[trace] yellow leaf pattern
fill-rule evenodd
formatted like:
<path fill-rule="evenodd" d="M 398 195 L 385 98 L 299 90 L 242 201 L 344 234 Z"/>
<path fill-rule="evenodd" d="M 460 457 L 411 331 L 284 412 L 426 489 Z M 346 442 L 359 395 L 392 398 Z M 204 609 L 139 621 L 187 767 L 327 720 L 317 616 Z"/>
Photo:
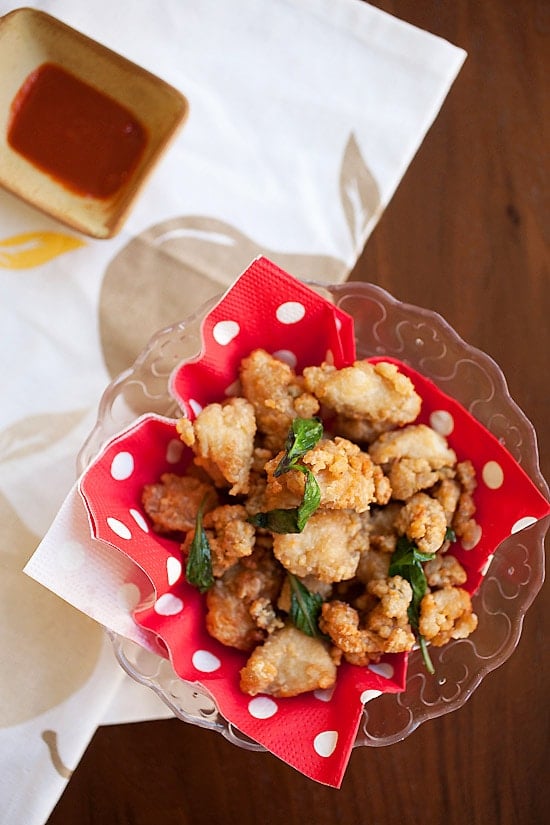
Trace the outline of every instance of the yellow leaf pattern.
<path fill-rule="evenodd" d="M 39 231 L 19 234 L 0 241 L 0 267 L 10 269 L 24 269 L 39 266 L 64 253 L 84 245 L 84 241 L 74 236 L 48 231 Z"/>

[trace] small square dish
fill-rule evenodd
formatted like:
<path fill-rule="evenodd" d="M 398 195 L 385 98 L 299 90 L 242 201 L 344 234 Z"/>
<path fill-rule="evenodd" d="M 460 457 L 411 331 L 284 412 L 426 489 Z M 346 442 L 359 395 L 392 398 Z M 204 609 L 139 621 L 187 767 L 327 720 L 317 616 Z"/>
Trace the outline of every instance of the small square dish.
<path fill-rule="evenodd" d="M 188 102 L 184 95 L 161 79 L 48 14 L 31 8 L 20 8 L 0 17 L 0 185 L 25 201 L 73 229 L 95 238 L 110 238 L 118 232 L 152 169 L 188 115 Z"/>

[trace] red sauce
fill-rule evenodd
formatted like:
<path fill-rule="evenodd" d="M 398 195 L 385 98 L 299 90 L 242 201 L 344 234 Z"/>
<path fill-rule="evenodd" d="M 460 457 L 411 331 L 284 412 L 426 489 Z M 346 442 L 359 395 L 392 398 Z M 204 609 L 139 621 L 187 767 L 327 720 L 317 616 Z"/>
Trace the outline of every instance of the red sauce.
<path fill-rule="evenodd" d="M 124 106 L 57 65 L 46 62 L 29 75 L 13 101 L 7 138 L 10 146 L 33 164 L 71 190 L 79 194 L 102 199 L 110 197 L 120 188 L 137 165 L 144 150 L 147 138 L 146 130 Z"/>

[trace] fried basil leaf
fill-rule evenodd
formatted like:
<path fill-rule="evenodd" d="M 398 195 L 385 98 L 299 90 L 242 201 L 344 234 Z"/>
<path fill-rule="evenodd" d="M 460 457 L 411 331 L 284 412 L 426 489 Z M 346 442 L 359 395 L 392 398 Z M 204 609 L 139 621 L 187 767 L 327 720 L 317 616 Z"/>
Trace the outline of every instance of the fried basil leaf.
<path fill-rule="evenodd" d="M 257 527 L 264 528 L 275 533 L 297 533 L 302 532 L 299 525 L 300 519 L 299 507 L 291 509 L 275 509 L 265 512 L 258 513 L 249 517 L 248 522 Z"/>
<path fill-rule="evenodd" d="M 412 594 L 412 599 L 408 609 L 408 616 L 411 627 L 420 647 L 424 663 L 428 672 L 433 675 L 435 671 L 428 652 L 426 641 L 419 631 L 420 605 L 423 597 L 428 591 L 428 586 L 422 563 L 432 559 L 435 554 L 422 553 L 415 544 L 405 536 L 400 536 L 390 562 L 389 576 L 399 575 L 411 584 Z"/>
<path fill-rule="evenodd" d="M 290 618 L 296 628 L 308 635 L 313 637 L 321 635 L 318 626 L 318 620 L 323 600 L 321 594 L 313 593 L 298 579 L 294 575 L 289 573 L 288 577 L 291 590 L 291 595 Z"/>
<path fill-rule="evenodd" d="M 250 516 L 247 521 L 257 527 L 264 528 L 276 533 L 301 533 L 304 529 L 308 520 L 319 506 L 321 495 L 320 488 L 314 474 L 307 468 L 297 464 L 294 468 L 303 472 L 306 476 L 303 498 L 299 508 L 283 509 L 275 509 Z"/>
<path fill-rule="evenodd" d="M 323 435 L 323 425 L 317 418 L 307 419 L 297 418 L 293 421 L 287 437 L 285 453 L 275 471 L 274 475 L 279 476 L 293 469 L 298 470 L 306 475 L 302 502 L 298 508 L 286 509 L 276 509 L 265 512 L 261 512 L 248 518 L 249 522 L 255 526 L 264 528 L 277 533 L 298 533 L 302 532 L 308 520 L 319 506 L 321 498 L 320 487 L 311 470 L 303 465 L 298 463 L 300 458 L 314 446 Z"/>
<path fill-rule="evenodd" d="M 303 457 L 308 451 L 314 447 L 321 438 L 323 434 L 323 426 L 319 419 L 315 418 L 308 419 L 296 418 L 293 421 L 288 434 L 285 446 L 285 453 L 274 473 L 276 477 L 281 475 L 295 466 L 297 461 Z"/>
<path fill-rule="evenodd" d="M 207 535 L 203 527 L 202 521 L 204 501 L 203 501 L 197 513 L 194 538 L 191 545 L 186 567 L 186 579 L 188 583 L 198 588 L 201 593 L 209 589 L 214 582 L 212 570 L 211 551 Z"/>
<path fill-rule="evenodd" d="M 455 531 L 450 527 L 448 527 L 445 534 L 444 540 L 446 541 L 455 542 L 457 538 L 456 535 Z"/>
<path fill-rule="evenodd" d="M 296 468 L 304 472 L 306 477 L 305 482 L 303 499 L 298 509 L 298 523 L 299 533 L 303 530 L 308 520 L 318 508 L 321 500 L 321 493 L 319 485 L 313 473 L 308 469 L 300 465 Z"/>

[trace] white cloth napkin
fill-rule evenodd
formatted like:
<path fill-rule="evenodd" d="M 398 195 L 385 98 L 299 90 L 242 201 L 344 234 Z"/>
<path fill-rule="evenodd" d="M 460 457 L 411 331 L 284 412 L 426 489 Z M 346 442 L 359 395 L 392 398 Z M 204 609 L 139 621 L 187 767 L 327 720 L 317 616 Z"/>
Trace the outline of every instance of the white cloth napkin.
<path fill-rule="evenodd" d="M 167 712 L 153 693 L 130 682 L 116 663 L 101 626 L 21 572 L 43 537 L 48 536 L 33 561 L 36 578 L 48 579 L 48 554 L 63 544 L 62 562 L 70 569 L 81 562 L 80 538 L 72 542 L 71 531 L 81 528 L 69 513 L 77 452 L 95 420 L 98 401 L 108 380 L 131 363 L 154 331 L 185 316 L 207 297 L 227 287 L 257 254 L 263 253 L 297 276 L 329 281 L 344 281 L 432 123 L 464 59 L 464 51 L 356 0 L 233 0 L 164 0 L 160 3 L 99 0 L 89 4 L 55 0 L 26 4 L 47 11 L 167 80 L 189 97 L 190 118 L 155 170 L 120 235 L 106 242 L 78 236 L 4 192 L 0 192 L 0 318 L 3 391 L 0 418 L 1 611 L 0 634 L 0 823 L 44 823 L 98 724 L 161 716 Z M 20 5 L 2 1 L 1 14 Z M 101 581 L 95 595 L 101 605 Z"/>

